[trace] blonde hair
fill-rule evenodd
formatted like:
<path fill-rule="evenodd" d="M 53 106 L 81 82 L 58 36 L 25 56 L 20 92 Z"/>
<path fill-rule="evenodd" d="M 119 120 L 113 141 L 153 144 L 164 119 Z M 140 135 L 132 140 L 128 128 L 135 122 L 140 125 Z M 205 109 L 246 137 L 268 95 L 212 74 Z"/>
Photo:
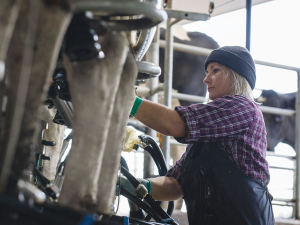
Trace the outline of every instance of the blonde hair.
<path fill-rule="evenodd" d="M 252 101 L 254 102 L 254 100 L 252 90 L 249 83 L 248 82 L 244 77 L 240 75 L 236 72 L 229 68 L 225 66 L 220 64 L 221 67 L 223 71 L 224 76 L 223 79 L 223 85 L 227 79 L 230 79 L 232 83 L 232 85 L 230 93 L 227 95 L 241 95 L 246 97 Z M 209 98 L 207 102 L 211 102 L 211 100 Z"/>
<path fill-rule="evenodd" d="M 254 101 L 252 90 L 249 83 L 248 82 L 245 78 L 236 72 L 231 69 L 226 67 L 226 66 L 221 65 L 221 66 L 223 69 L 225 75 L 224 77 L 224 81 L 229 78 L 231 80 L 232 84 L 231 93 L 230 91 L 229 95 L 241 95 L 246 97 L 253 101 Z"/>

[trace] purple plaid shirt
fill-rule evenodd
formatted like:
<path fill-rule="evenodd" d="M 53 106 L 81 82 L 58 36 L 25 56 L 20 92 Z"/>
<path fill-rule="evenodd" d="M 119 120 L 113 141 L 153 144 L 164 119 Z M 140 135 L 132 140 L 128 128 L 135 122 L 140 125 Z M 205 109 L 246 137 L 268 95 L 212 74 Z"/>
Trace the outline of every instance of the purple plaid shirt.
<path fill-rule="evenodd" d="M 205 142 L 218 142 L 220 147 L 237 166 L 240 170 L 253 179 L 259 179 L 268 185 L 270 178 L 268 164 L 266 160 L 266 132 L 263 117 L 261 111 L 257 105 L 244 96 L 238 95 L 232 96 L 225 96 L 218 98 L 213 101 L 206 104 L 195 104 L 188 106 L 179 106 L 175 108 L 186 124 L 186 136 L 182 138 L 174 137 L 178 142 L 183 143 L 190 144 L 194 143 L 198 140 Z M 181 184 L 181 167 L 186 153 L 184 154 L 168 172 L 166 176 L 173 177 Z"/>

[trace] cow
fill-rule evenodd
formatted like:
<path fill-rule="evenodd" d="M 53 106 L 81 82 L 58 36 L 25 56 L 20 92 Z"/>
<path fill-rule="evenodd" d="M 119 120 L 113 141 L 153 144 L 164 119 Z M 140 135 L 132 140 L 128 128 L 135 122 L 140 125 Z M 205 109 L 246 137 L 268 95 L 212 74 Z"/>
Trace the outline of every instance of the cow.
<path fill-rule="evenodd" d="M 59 201 L 60 204 L 72 207 L 77 210 L 109 214 L 111 213 L 111 208 L 113 191 L 112 184 L 116 179 L 118 164 L 120 158 L 122 142 L 122 137 L 125 132 L 124 119 L 126 124 L 126 120 L 129 115 L 130 106 L 134 98 L 134 84 L 137 70 L 133 56 L 129 52 L 128 44 L 125 34 L 112 33 L 108 33 L 101 38 L 100 43 L 106 56 L 102 59 L 97 59 L 79 62 L 75 64 L 71 63 L 67 56 L 64 57 L 64 63 L 66 67 L 74 111 L 73 127 L 73 136 L 72 151 L 68 158 L 65 178 Z M 98 179 L 102 176 L 106 177 L 109 176 L 110 180 L 104 180 Z M 107 158 L 103 161 L 104 155 L 114 155 L 112 158 Z M 111 171 L 105 175 L 109 164 Z M 78 183 L 80 181 L 80 188 L 74 188 Z M 102 174 L 100 172 L 103 165 L 105 169 Z M 104 202 L 100 198 L 108 198 Z M 106 168 L 102 163 L 107 163 Z M 82 96 L 88 96 L 88 98 L 82 98 Z M 105 148 L 108 152 L 105 154 Z"/>
<path fill-rule="evenodd" d="M 289 145 L 293 148 L 295 148 L 295 116 L 291 116 L 277 115 L 267 113 L 263 113 L 263 115 L 266 127 L 267 135 L 267 151 L 274 151 L 274 149 L 279 142 L 281 142 Z M 276 93 L 274 90 L 263 90 L 260 96 L 255 101 L 262 103 L 262 106 L 267 106 L 285 109 L 295 110 L 296 93 L 280 94 Z"/>
<path fill-rule="evenodd" d="M 1 16 L 0 23 L 0 31 L 1 29 L 0 36 L 0 104 L 2 107 L 6 104 L 5 91 L 5 73 L 4 71 L 5 67 L 5 63 L 9 44 L 11 39 L 12 33 L 14 29 L 20 8 L 21 4 L 21 1 L 1 1 L 0 4 L 0 12 Z M 0 134 L 3 127 L 3 113 L 1 109 L 0 118 Z"/>
<path fill-rule="evenodd" d="M 40 133 L 40 127 L 38 123 L 38 116 L 41 110 L 41 106 L 46 96 L 46 91 L 50 85 L 49 81 L 53 73 L 58 55 L 64 35 L 72 16 L 73 6 L 68 0 L 54 1 L 48 1 L 44 0 L 36 1 L 25 1 L 17 0 L 8 2 L 18 4 L 20 4 L 19 9 L 15 18 L 15 23 L 7 50 L 5 65 L 5 95 L 7 99 L 0 141 L 1 149 L 0 153 L 3 166 L 1 172 L 1 191 L 6 186 L 6 193 L 14 196 L 16 191 L 14 187 L 7 186 L 4 181 L 9 172 L 8 169 L 11 165 L 12 172 L 25 181 L 29 181 L 31 172 L 33 170 L 35 157 L 34 156 L 37 140 Z M 52 27 L 55 23 L 55 29 Z"/>
<path fill-rule="evenodd" d="M 77 43 L 85 45 L 81 40 L 68 40 L 77 37 L 73 32 L 69 33 L 72 19 L 79 14 L 75 14 L 75 4 L 81 1 L 63 0 L 32 0 L 28 1 L 12 0 L 6 5 L 1 2 L 1 10 L 14 13 L 15 22 L 0 21 L 0 28 L 4 30 L 10 24 L 12 31 L 9 46 L 5 55 L 1 60 L 5 60 L 5 77 L 0 80 L 5 87 L 5 93 L 0 96 L 1 102 L 5 94 L 7 101 L 1 127 L 0 153 L 1 163 L 1 181 L 7 181 L 7 177 L 11 172 L 19 178 L 25 181 L 30 181 L 31 172 L 34 166 L 37 141 L 40 134 L 41 128 L 38 118 L 43 110 L 43 106 L 60 51 L 62 56 L 62 61 L 66 72 L 73 105 L 72 135 L 73 139 L 72 150 L 69 155 L 65 173 L 65 178 L 58 202 L 59 206 L 68 207 L 81 212 L 111 215 L 115 191 L 115 185 L 125 130 L 131 106 L 134 100 L 134 85 L 138 71 L 135 60 L 129 47 L 128 40 L 125 32 L 119 32 L 103 30 L 96 30 L 102 34 L 97 36 L 87 27 L 86 29 L 92 37 L 92 47 L 98 53 L 92 57 L 81 60 L 76 59 L 77 55 L 81 56 L 88 52 L 72 48 L 71 44 Z M 16 197 L 18 193 L 14 182 L 0 182 L 0 190 L 10 196 Z M 0 35 L 0 44 L 9 42 Z M 53 179 L 53 173 L 46 175 L 49 179 Z M 53 165 L 49 165 L 50 170 L 54 169 Z M 87 13 L 80 16 L 88 17 Z M 1 48 L 1 54 L 6 50 Z M 12 3 L 18 3 L 17 7 Z"/>
<path fill-rule="evenodd" d="M 204 64 L 207 57 L 178 51 L 174 51 L 173 56 L 173 81 L 172 88 L 176 90 L 180 93 L 201 96 L 206 96 L 207 88 L 203 81 L 206 75 L 205 73 Z M 174 31 L 174 42 L 193 46 L 206 48 L 211 49 L 215 49 L 219 47 L 218 43 L 212 38 L 203 33 L 197 32 L 188 32 L 183 29 L 176 28 Z M 159 78 L 160 82 L 164 82 L 164 49 L 160 48 L 159 53 L 159 66 L 161 67 L 162 73 Z M 187 106 L 195 102 L 184 101 L 186 100 L 180 100 L 180 104 L 183 106 Z M 165 29 L 160 28 L 160 39 L 163 40 L 165 39 Z"/>

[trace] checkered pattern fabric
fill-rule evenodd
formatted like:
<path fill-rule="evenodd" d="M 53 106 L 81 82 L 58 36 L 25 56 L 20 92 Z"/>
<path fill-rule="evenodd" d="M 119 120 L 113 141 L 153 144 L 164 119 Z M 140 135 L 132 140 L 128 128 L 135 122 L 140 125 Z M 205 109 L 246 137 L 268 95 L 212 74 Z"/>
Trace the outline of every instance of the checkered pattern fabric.
<path fill-rule="evenodd" d="M 218 98 L 211 102 L 206 104 L 194 104 L 190 106 L 179 106 L 175 108 L 186 124 L 186 136 L 183 138 L 174 138 L 181 143 L 192 144 L 199 140 L 205 142 L 218 142 L 220 147 L 237 166 L 240 170 L 253 179 L 259 179 L 268 185 L 270 178 L 268 164 L 266 160 L 266 132 L 263 117 L 261 111 L 257 105 L 246 97 L 238 95 L 232 96 L 225 96 Z M 174 177 L 180 184 L 181 170 L 182 165 L 186 152 L 168 172 L 166 176 Z"/>

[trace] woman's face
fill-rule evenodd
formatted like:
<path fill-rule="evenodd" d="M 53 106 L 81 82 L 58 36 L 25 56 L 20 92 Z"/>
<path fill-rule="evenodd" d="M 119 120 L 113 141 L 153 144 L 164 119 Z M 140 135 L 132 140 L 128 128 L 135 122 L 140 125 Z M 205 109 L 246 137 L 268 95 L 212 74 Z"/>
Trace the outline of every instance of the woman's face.
<path fill-rule="evenodd" d="M 225 80 L 225 75 L 223 70 L 220 64 L 219 63 L 211 62 L 207 67 L 206 76 L 203 82 L 207 84 L 207 86 L 209 94 L 209 98 L 212 100 L 230 94 L 230 91 L 232 87 L 232 83 L 229 77 L 229 75 Z"/>

